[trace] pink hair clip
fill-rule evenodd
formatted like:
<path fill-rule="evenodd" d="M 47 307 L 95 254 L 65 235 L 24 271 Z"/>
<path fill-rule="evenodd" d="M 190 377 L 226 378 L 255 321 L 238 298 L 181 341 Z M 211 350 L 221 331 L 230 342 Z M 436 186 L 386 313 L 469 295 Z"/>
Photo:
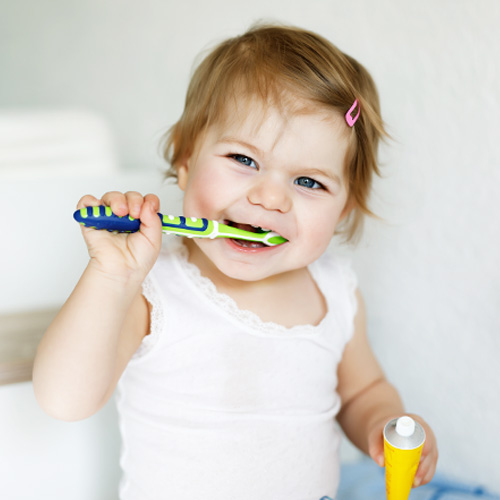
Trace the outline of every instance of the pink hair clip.
<path fill-rule="evenodd" d="M 351 107 L 345 115 L 345 119 L 349 127 L 353 127 L 360 115 L 360 107 L 358 104 L 358 100 L 356 99 Z M 356 107 L 357 106 L 358 106 L 358 110 L 357 114 L 353 118 L 352 114 Z"/>

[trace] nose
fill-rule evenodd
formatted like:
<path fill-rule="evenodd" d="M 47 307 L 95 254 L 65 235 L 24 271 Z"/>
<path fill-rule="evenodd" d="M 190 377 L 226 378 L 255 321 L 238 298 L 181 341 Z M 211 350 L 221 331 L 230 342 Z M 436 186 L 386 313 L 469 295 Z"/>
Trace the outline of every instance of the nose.
<path fill-rule="evenodd" d="M 288 212 L 291 208 L 292 204 L 291 196 L 286 183 L 278 179 L 274 179 L 269 176 L 263 176 L 256 180 L 248 192 L 247 197 L 250 203 L 254 205 L 259 205 L 267 210 L 278 211 L 284 213 Z"/>

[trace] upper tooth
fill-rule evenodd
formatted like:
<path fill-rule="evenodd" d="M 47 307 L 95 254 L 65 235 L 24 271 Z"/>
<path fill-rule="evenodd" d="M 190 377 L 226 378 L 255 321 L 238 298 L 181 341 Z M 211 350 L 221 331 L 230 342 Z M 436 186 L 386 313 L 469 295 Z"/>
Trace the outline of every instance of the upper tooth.
<path fill-rule="evenodd" d="M 250 225 L 255 229 L 257 229 L 261 231 L 270 231 L 270 229 L 263 228 L 260 226 L 254 225 Z"/>

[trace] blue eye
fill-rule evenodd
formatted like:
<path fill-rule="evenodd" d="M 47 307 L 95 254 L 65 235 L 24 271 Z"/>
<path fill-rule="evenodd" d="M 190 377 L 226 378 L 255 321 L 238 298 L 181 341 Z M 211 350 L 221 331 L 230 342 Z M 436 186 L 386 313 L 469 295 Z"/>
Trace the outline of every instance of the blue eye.
<path fill-rule="evenodd" d="M 324 189 L 324 186 L 313 179 L 306 177 L 299 177 L 293 182 L 297 185 L 311 189 Z"/>
<path fill-rule="evenodd" d="M 251 158 L 247 156 L 239 154 L 233 154 L 229 155 L 229 157 L 242 164 L 256 169 L 258 168 L 254 160 Z"/>

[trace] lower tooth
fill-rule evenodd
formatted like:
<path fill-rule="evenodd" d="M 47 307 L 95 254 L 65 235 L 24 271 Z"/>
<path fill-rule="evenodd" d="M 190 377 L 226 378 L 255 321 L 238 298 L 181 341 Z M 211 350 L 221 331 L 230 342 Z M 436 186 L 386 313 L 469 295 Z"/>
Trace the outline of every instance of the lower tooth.
<path fill-rule="evenodd" d="M 260 248 L 266 245 L 260 242 L 256 242 L 238 239 L 235 239 L 234 241 L 241 246 L 248 248 Z"/>

